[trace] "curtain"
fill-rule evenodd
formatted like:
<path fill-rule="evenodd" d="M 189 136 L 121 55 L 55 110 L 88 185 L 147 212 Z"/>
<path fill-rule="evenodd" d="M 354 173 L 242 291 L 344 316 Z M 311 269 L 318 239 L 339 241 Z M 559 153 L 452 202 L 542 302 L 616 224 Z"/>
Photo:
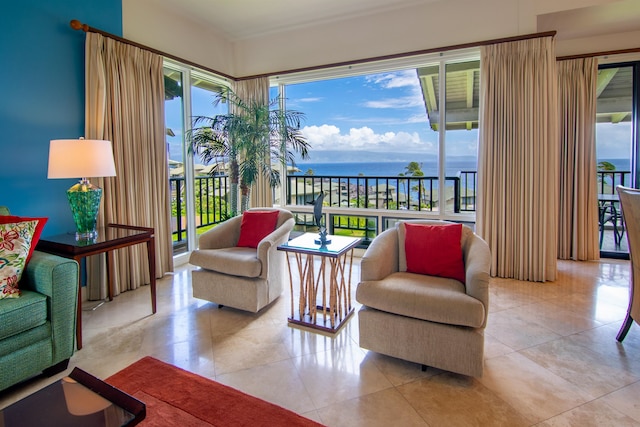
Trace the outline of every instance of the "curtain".
<path fill-rule="evenodd" d="M 261 77 L 256 79 L 236 81 L 234 87 L 234 91 L 238 97 L 244 101 L 255 100 L 260 102 L 269 103 L 269 82 L 268 77 Z M 258 179 L 252 187 L 250 197 L 250 203 L 252 207 L 269 207 L 273 206 L 273 192 L 269 182 L 263 175 L 259 175 Z M 270 161 L 269 153 L 265 153 L 266 161 Z"/>
<path fill-rule="evenodd" d="M 559 176 L 558 237 L 558 255 L 559 259 L 590 260 L 599 260 L 597 188 L 597 165 L 595 147 L 596 95 L 598 66 L 595 58 L 580 59 L 559 61 L 557 65 L 558 79 L 560 160 Z"/>
<path fill-rule="evenodd" d="M 480 110 L 481 130 L 479 134 L 477 231 L 487 242 L 491 250 L 491 275 L 530 281 L 555 280 L 557 271 L 558 142 L 557 119 L 557 84 L 555 50 L 555 41 L 551 36 L 482 46 L 481 51 L 481 91 Z"/>
<path fill-rule="evenodd" d="M 95 33 L 86 33 L 86 100 L 85 135 L 89 138 L 112 140 L 117 177 L 99 179 L 98 183 L 103 189 L 103 201 L 98 218 L 98 226 L 113 223 L 151 227 L 155 228 L 156 262 L 156 278 L 162 277 L 164 273 L 173 270 L 167 155 L 165 146 L 163 61 L 161 56 Z M 149 283 L 146 248 L 145 244 L 116 250 L 114 256 L 113 279 L 116 295 L 123 291 L 137 288 L 142 284 Z M 104 299 L 107 294 L 105 276 L 104 255 L 91 257 L 87 262 L 89 299 Z"/>

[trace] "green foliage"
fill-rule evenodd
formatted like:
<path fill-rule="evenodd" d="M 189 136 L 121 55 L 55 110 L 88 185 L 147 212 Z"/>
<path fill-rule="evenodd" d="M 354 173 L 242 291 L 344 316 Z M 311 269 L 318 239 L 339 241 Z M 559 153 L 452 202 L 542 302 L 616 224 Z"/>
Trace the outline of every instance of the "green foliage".
<path fill-rule="evenodd" d="M 268 180 L 272 187 L 280 183 L 280 172 L 272 168 L 272 163 L 279 163 L 284 166 L 295 163 L 295 153 L 299 153 L 303 159 L 308 158 L 309 144 L 299 129 L 305 114 L 296 111 L 279 109 L 280 97 L 267 102 L 262 102 L 255 100 L 244 101 L 231 90 L 217 95 L 213 104 L 224 102 L 229 104 L 231 113 L 220 114 L 213 117 L 199 116 L 194 118 L 193 127 L 187 134 L 190 150 L 199 155 L 205 163 L 221 158 L 229 158 L 232 199 L 231 213 L 235 213 L 236 202 L 233 198 L 239 184 L 242 196 L 241 212 L 248 208 L 248 204 L 251 186 L 262 176 Z"/>

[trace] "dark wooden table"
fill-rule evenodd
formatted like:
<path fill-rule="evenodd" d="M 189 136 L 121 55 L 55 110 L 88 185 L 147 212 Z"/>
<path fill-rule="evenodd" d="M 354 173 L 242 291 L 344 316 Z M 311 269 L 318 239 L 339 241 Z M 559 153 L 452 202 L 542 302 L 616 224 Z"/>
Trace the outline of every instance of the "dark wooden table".
<path fill-rule="evenodd" d="M 5 408 L 0 410 L 1 425 L 7 427 L 32 427 L 65 426 L 69 427 L 80 426 L 109 427 L 135 426 L 146 418 L 146 404 L 86 372 L 76 367 L 69 375 L 20 400 Z"/>
<path fill-rule="evenodd" d="M 67 233 L 41 238 L 36 248 L 37 250 L 73 259 L 79 262 L 85 257 L 102 253 L 107 253 L 106 259 L 108 290 L 109 301 L 113 300 L 114 286 L 111 269 L 113 268 L 113 251 L 120 248 L 146 243 L 148 256 L 148 264 L 150 280 L 152 313 L 156 314 L 156 289 L 154 228 L 114 224 L 108 224 L 107 226 L 99 229 L 97 237 L 90 239 L 76 239 L 75 233 Z M 82 321 L 81 310 L 82 302 L 80 277 L 79 275 L 78 292 L 76 338 L 78 350 L 82 348 Z"/>

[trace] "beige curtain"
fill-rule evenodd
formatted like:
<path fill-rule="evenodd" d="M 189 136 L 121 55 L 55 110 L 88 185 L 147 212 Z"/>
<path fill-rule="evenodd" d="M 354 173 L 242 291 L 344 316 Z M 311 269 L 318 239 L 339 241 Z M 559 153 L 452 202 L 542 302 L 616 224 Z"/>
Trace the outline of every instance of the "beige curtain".
<path fill-rule="evenodd" d="M 597 75 L 598 71 L 597 58 L 584 58 L 572 60 L 564 60 L 557 63 L 558 80 L 560 164 L 559 173 L 558 245 L 558 259 L 586 260 L 599 259 L 599 253 L 596 160 L 595 143 L 595 135 Z"/>
<path fill-rule="evenodd" d="M 164 273 L 173 270 L 167 159 L 165 143 L 163 61 L 161 56 L 95 33 L 86 33 L 86 122 L 85 137 L 112 140 L 117 177 L 100 179 L 98 183 L 103 189 L 103 200 L 99 217 L 99 226 L 112 223 L 153 227 L 155 231 L 156 259 L 156 278 L 162 277 Z M 142 284 L 149 284 L 146 245 L 138 245 L 115 251 L 113 272 L 116 295 L 123 291 L 137 288 Z M 106 295 L 105 275 L 104 256 L 95 256 L 87 262 L 89 282 L 89 299 L 104 299 Z"/>
<path fill-rule="evenodd" d="M 555 280 L 557 271 L 556 260 L 557 254 L 558 148 L 557 115 L 557 83 L 554 38 L 545 37 L 485 46 L 481 48 L 481 92 L 480 111 L 481 129 L 479 137 L 477 231 L 489 244 L 492 256 L 491 275 L 531 281 Z"/>
<path fill-rule="evenodd" d="M 252 100 L 258 100 L 268 104 L 269 100 L 269 81 L 267 77 L 261 77 L 259 78 L 235 82 L 234 91 L 238 97 L 244 101 Z M 253 186 L 251 192 L 250 203 L 252 207 L 269 207 L 273 206 L 273 192 L 267 179 L 260 175 L 257 181 Z M 268 158 L 269 154 L 266 152 L 267 161 L 271 161 Z"/>

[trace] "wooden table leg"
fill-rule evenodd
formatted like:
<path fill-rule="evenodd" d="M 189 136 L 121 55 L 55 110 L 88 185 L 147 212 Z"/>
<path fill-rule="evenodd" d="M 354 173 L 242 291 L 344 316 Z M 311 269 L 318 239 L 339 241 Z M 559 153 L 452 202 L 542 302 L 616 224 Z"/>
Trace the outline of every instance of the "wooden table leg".
<path fill-rule="evenodd" d="M 153 234 L 147 242 L 148 261 L 150 280 L 151 295 L 152 313 L 155 314 L 156 312 L 156 293 L 155 254 L 155 243 Z"/>
<path fill-rule="evenodd" d="M 115 291 L 113 276 L 111 269 L 115 266 L 114 255 L 114 251 L 107 251 L 105 254 L 105 264 L 107 280 L 107 284 L 108 300 L 112 302 Z"/>
<path fill-rule="evenodd" d="M 79 351 L 82 347 L 82 303 L 81 280 L 81 273 L 78 276 L 78 285 L 77 283 L 78 289 L 77 301 L 76 328 L 76 347 Z M 80 261 L 76 259 L 77 263 Z"/>

